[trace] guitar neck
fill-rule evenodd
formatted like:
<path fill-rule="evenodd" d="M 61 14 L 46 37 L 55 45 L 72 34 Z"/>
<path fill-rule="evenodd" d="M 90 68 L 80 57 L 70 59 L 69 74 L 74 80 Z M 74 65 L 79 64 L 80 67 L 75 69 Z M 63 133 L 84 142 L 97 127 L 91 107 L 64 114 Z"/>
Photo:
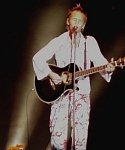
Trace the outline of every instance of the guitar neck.
<path fill-rule="evenodd" d="M 91 74 L 92 74 L 105 70 L 107 66 L 107 64 L 104 65 L 96 67 L 92 67 L 89 69 L 88 69 L 81 71 L 82 70 L 75 72 L 75 78 L 82 77 L 83 76 L 87 76 Z M 120 58 L 116 61 L 110 62 L 114 67 L 119 67 L 123 68 L 124 65 L 125 67 L 125 56 L 124 58 Z"/>
<path fill-rule="evenodd" d="M 92 68 L 81 71 L 77 71 L 75 74 L 75 78 L 77 78 L 81 76 L 87 76 L 91 74 L 92 74 L 105 70 L 105 68 L 108 66 L 106 65 L 101 65 L 103 66 L 93 67 Z M 113 64 L 114 66 L 114 63 Z"/>

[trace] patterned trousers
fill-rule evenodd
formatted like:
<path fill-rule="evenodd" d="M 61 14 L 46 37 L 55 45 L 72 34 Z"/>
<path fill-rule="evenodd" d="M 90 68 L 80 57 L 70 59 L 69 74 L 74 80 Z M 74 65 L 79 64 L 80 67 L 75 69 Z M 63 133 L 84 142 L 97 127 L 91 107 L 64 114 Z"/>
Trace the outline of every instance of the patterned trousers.
<path fill-rule="evenodd" d="M 71 137 L 73 142 L 72 143 L 71 149 L 74 150 L 86 150 L 87 141 L 88 133 L 89 118 L 90 110 L 90 95 L 88 94 L 81 94 L 76 91 L 75 94 L 71 91 L 66 95 L 63 96 L 58 100 L 51 106 L 50 125 L 51 139 L 51 150 L 67 150 L 67 144 L 68 138 L 67 140 L 68 130 L 68 122 L 71 121 Z"/>

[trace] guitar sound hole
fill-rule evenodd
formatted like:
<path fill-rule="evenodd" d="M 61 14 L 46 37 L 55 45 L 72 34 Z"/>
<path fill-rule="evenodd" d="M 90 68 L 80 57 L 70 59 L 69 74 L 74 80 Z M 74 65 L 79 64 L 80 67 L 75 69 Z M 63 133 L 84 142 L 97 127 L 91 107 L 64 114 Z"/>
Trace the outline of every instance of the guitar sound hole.
<path fill-rule="evenodd" d="M 75 80 L 76 85 L 78 82 L 78 80 Z"/>

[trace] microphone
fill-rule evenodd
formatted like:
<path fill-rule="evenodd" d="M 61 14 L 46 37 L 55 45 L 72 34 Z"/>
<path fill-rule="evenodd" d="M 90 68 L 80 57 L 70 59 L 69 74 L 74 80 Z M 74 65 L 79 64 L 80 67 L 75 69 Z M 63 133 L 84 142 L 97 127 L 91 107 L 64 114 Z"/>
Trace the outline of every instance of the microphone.
<path fill-rule="evenodd" d="M 72 35 L 74 32 L 77 32 L 75 31 L 79 28 L 76 26 L 74 26 L 71 30 Z"/>
<path fill-rule="evenodd" d="M 77 31 L 76 31 L 78 28 L 79 27 L 75 26 L 70 30 L 69 35 L 72 41 L 72 35 L 73 33 L 77 33 Z"/>

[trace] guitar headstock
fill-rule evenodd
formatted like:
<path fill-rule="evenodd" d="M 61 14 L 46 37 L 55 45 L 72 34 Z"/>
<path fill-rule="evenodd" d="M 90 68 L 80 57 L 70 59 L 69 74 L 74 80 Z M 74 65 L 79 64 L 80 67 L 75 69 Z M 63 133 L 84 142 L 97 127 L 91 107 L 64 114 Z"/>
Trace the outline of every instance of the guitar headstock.
<path fill-rule="evenodd" d="M 120 58 L 116 61 L 114 61 L 114 65 L 117 67 L 119 67 L 123 68 L 125 65 L 125 56 L 124 58 Z"/>

